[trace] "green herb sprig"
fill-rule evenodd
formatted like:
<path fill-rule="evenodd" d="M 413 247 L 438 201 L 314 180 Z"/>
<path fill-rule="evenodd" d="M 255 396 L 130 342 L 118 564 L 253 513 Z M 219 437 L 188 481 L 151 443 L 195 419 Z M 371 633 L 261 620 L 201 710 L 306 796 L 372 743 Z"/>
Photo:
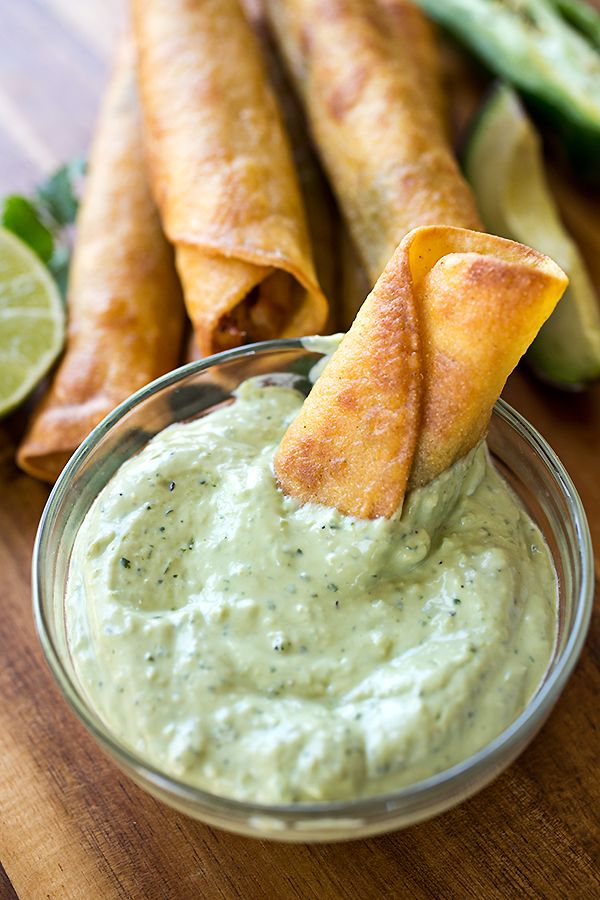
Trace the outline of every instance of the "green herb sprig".
<path fill-rule="evenodd" d="M 31 198 L 15 194 L 5 197 L 2 203 L 0 219 L 2 226 L 19 237 L 39 256 L 54 277 L 63 296 L 66 296 L 68 273 L 72 248 L 72 227 L 76 219 L 86 162 L 82 159 L 75 159 L 60 168 L 38 187 Z"/>

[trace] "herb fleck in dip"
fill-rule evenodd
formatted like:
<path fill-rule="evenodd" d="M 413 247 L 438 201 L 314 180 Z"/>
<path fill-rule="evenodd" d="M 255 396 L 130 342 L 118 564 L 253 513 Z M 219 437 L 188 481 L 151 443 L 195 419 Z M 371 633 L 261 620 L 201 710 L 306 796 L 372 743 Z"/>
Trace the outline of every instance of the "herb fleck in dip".
<path fill-rule="evenodd" d="M 242 385 L 234 404 L 196 422 L 168 427 L 122 467 L 95 501 L 76 538 L 68 585 L 67 612 L 71 648 L 79 676 L 92 703 L 112 731 L 154 765 L 191 784 L 225 796 L 263 802 L 334 800 L 384 793 L 447 768 L 484 746 L 518 715 L 540 683 L 552 654 L 556 625 L 556 578 L 544 539 L 490 463 L 483 444 L 429 485 L 408 496 L 401 517 L 364 522 L 316 505 L 300 506 L 277 491 L 272 474 L 272 454 L 303 399 L 294 390 L 250 381 Z"/>

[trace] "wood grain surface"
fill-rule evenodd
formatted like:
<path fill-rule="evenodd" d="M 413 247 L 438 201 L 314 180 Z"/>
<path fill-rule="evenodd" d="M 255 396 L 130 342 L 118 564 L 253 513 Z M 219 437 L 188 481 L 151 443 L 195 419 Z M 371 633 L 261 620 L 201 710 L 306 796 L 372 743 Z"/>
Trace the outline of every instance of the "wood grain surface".
<path fill-rule="evenodd" d="M 97 748 L 63 702 L 44 663 L 34 630 L 30 606 L 30 558 L 36 527 L 48 490 L 14 467 L 15 448 L 26 418 L 23 410 L 0 425 L 0 815 L 0 898 L 157 898 L 489 898 L 600 898 L 600 624 L 596 614 L 582 659 L 546 727 L 519 760 L 501 778 L 470 801 L 436 819 L 399 833 L 353 843 L 310 846 L 279 845 L 231 836 L 185 818 L 154 801 L 124 778 Z M 123 12 L 119 0 L 0 0 L 0 194 L 30 189 L 42 173 L 86 149 L 102 86 L 106 63 Z M 505 395 L 546 435 L 571 472 L 586 506 L 595 543 L 600 548 L 600 387 L 584 396 L 562 397 L 519 374 L 512 378 Z"/>

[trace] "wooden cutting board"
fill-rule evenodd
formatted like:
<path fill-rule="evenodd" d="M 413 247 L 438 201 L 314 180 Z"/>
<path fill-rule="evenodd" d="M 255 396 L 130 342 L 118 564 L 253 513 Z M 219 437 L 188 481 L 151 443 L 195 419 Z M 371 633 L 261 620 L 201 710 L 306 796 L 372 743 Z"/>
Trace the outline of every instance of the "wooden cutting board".
<path fill-rule="evenodd" d="M 36 528 L 48 489 L 18 471 L 13 463 L 15 447 L 25 422 L 20 412 L 0 426 L 0 824 L 0 898 L 158 898 L 468 898 L 600 898 L 600 624 L 596 615 L 582 659 L 548 724 L 527 751 L 502 777 L 472 800 L 434 820 L 393 835 L 347 844 L 316 846 L 279 845 L 232 836 L 201 825 L 163 807 L 125 779 L 99 751 L 63 702 L 45 665 L 34 632 L 30 606 L 30 558 Z M 121 10 L 120 0 L 0 0 L 0 194 L 31 188 L 42 174 L 86 148 Z M 600 387 L 585 396 L 562 397 L 519 374 L 512 378 L 505 396 L 545 434 L 571 472 L 586 506 L 596 547 L 600 547 Z"/>

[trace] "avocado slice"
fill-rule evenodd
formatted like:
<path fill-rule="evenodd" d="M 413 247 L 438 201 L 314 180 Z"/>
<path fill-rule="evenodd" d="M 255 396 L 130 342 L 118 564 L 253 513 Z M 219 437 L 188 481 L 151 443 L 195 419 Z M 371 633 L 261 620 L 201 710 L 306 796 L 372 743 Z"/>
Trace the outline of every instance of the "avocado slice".
<path fill-rule="evenodd" d="M 600 311 L 594 287 L 577 246 L 565 230 L 547 184 L 539 138 L 516 94 L 509 86 L 500 84 L 494 89 L 473 127 L 464 153 L 465 174 L 474 190 L 484 224 L 490 232 L 527 244 L 553 258 L 567 273 L 571 282 L 555 311 L 543 327 L 527 354 L 527 361 L 541 377 L 560 387 L 576 389 L 600 378 Z"/>
<path fill-rule="evenodd" d="M 450 31 L 502 79 L 516 86 L 533 107 L 561 135 L 580 174 L 597 181 L 600 176 L 600 56 L 587 32 L 585 36 L 563 17 L 564 0 L 559 11 L 557 0 L 416 0 L 426 13 Z"/>

